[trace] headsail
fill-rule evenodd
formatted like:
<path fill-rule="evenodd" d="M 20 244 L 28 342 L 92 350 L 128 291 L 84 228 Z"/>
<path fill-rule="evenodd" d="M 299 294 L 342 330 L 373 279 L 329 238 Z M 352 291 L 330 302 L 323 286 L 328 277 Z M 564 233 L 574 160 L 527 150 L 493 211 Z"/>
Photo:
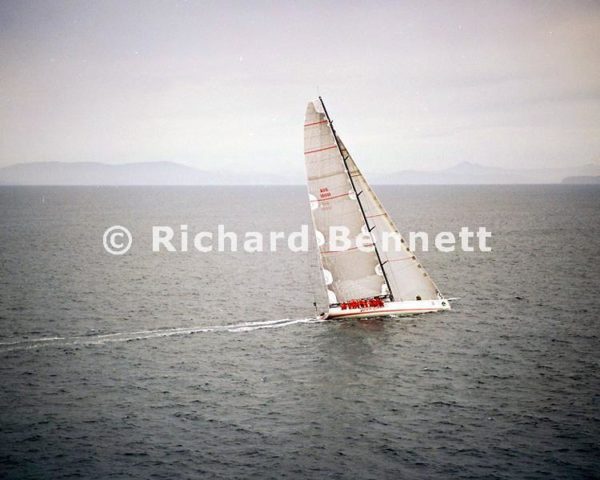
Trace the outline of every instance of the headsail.
<path fill-rule="evenodd" d="M 366 180 L 338 136 L 342 151 L 342 155 L 346 155 L 349 172 L 361 194 L 361 201 L 369 223 L 377 242 L 381 246 L 384 236 L 388 236 L 387 248 L 379 248 L 393 294 L 396 301 L 403 301 L 419 299 L 426 300 L 441 298 L 438 289 L 410 249 L 408 245 L 400 234 L 395 224 Z"/>
<path fill-rule="evenodd" d="M 356 165 L 330 123 L 323 104 L 319 102 L 310 102 L 307 106 L 304 129 L 304 149 L 311 211 L 330 305 L 355 299 L 387 295 L 397 301 L 441 299 L 437 288 L 409 249 L 390 217 Z M 347 250 L 339 251 L 330 249 L 330 227 L 346 227 L 349 231 L 349 237 L 353 242 Z M 369 251 L 361 251 L 355 241 L 360 232 L 373 238 L 373 248 Z M 387 249 L 376 248 L 385 234 L 397 237 L 390 239 Z"/>

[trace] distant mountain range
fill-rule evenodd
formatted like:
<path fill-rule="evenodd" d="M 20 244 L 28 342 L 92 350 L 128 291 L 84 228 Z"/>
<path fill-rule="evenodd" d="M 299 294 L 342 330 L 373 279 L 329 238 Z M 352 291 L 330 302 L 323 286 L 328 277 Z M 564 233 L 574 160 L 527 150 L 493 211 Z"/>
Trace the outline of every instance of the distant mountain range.
<path fill-rule="evenodd" d="M 440 171 L 430 172 L 407 170 L 375 177 L 372 181 L 375 184 L 499 184 L 544 184 L 561 183 L 566 177 L 593 176 L 600 175 L 600 165 L 590 164 L 580 166 L 559 168 L 517 169 L 509 169 L 485 166 L 468 162 L 463 162 L 451 167 Z"/>
<path fill-rule="evenodd" d="M 213 172 L 200 170 L 173 162 L 148 162 L 121 164 L 108 164 L 92 162 L 40 162 L 17 164 L 0 168 L 0 184 L 5 185 L 104 185 L 108 186 L 145 185 L 239 185 L 270 184 L 286 184 L 295 183 L 290 179 L 282 176 L 263 174 L 237 174 Z"/>
<path fill-rule="evenodd" d="M 572 176 L 564 178 L 561 183 L 566 184 L 577 184 L 600 185 L 600 175 L 594 176 Z"/>
<path fill-rule="evenodd" d="M 254 173 L 250 174 L 238 174 L 200 170 L 173 162 L 149 162 L 122 164 L 116 165 L 91 162 L 40 162 L 18 164 L 0 168 L 0 185 L 101 185 L 114 186 L 137 185 L 270 185 L 303 184 L 304 178 L 298 175 L 278 175 Z M 536 184 L 561 183 L 598 183 L 597 179 L 600 175 L 600 165 L 590 164 L 575 167 L 530 169 L 508 169 L 485 166 L 468 162 L 464 162 L 443 170 L 430 172 L 411 170 L 399 171 L 394 173 L 369 175 L 369 181 L 374 184 L 440 185 L 445 184 Z"/>

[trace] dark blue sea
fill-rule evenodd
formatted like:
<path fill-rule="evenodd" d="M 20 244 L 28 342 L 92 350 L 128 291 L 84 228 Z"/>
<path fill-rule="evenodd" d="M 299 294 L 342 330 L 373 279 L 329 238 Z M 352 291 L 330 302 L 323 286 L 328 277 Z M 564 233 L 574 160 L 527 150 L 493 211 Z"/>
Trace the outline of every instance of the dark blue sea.
<path fill-rule="evenodd" d="M 314 253 L 294 253 L 283 247 L 275 252 L 151 252 L 152 225 L 187 226 L 190 232 L 215 231 L 219 223 L 233 231 L 294 231 L 310 220 L 305 187 L 0 187 L 0 477 L 4 479 L 121 478 L 160 479 L 196 478 L 467 479 L 471 478 L 584 479 L 600 477 L 600 187 L 558 186 L 424 186 L 375 188 L 402 231 L 457 232 L 463 227 L 490 229 L 492 252 L 417 252 L 420 260 L 446 297 L 460 297 L 450 312 L 391 320 L 317 321 L 312 302 L 325 303 Z M 106 253 L 102 241 L 104 231 L 112 225 L 125 225 L 134 237 L 130 252 L 118 257 Z"/>

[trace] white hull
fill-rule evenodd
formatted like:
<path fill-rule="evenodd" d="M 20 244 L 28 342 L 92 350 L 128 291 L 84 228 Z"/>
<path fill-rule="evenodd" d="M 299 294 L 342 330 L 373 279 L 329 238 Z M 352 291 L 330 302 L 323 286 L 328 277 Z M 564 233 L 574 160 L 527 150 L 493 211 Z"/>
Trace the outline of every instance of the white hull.
<path fill-rule="evenodd" d="M 395 317 L 425 313 L 430 313 L 445 310 L 450 310 L 450 305 L 448 300 L 444 299 L 438 300 L 424 300 L 414 301 L 388 302 L 382 307 L 372 307 L 353 309 L 343 309 L 340 307 L 330 308 L 328 314 L 324 317 L 328 319 L 360 318 L 379 317 Z"/>

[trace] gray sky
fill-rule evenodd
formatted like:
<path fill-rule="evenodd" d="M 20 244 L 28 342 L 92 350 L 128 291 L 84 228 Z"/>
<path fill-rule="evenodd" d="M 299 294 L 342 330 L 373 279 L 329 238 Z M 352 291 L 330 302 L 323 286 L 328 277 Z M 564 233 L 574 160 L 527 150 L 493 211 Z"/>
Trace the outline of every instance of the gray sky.
<path fill-rule="evenodd" d="M 321 93 L 347 146 L 364 170 L 441 169 L 462 161 L 507 167 L 575 166 L 600 159 L 600 3 L 596 2 L 173 2 L 49 2 L 3 1 L 0 5 L 0 166 L 31 161 L 99 161 L 111 163 L 170 160 L 201 168 L 277 173 L 303 172 L 302 122 L 306 102 Z"/>

